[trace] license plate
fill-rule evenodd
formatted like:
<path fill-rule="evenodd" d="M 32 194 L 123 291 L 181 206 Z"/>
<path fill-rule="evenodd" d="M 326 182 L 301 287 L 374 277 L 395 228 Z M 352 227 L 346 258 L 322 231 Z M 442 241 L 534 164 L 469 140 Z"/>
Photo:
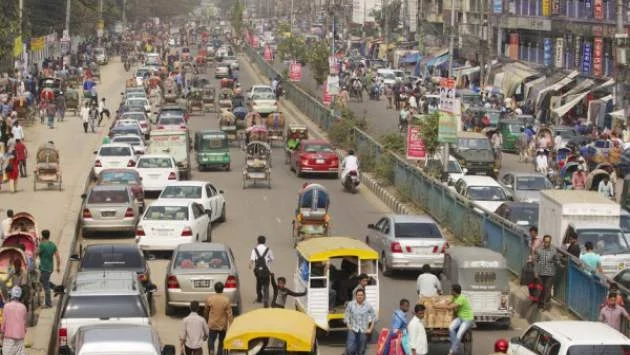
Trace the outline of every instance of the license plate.
<path fill-rule="evenodd" d="M 104 217 L 111 217 L 115 216 L 115 211 L 102 211 L 101 214 Z"/>
<path fill-rule="evenodd" d="M 168 230 L 155 230 L 154 232 L 157 236 L 162 237 L 168 237 L 170 235 L 170 231 Z"/>
<path fill-rule="evenodd" d="M 221 126 L 221 128 L 220 129 L 225 131 L 226 130 L 236 130 L 236 126 Z"/>
<path fill-rule="evenodd" d="M 325 160 L 323 159 L 316 159 L 316 164 L 324 164 L 325 162 Z"/>
<path fill-rule="evenodd" d="M 196 288 L 210 288 L 212 285 L 212 280 L 193 280 L 193 287 Z"/>
<path fill-rule="evenodd" d="M 157 179 L 162 175 L 158 174 L 149 174 L 149 177 L 153 179 Z"/>
<path fill-rule="evenodd" d="M 249 173 L 249 177 L 252 178 L 265 178 L 266 176 L 266 174 L 264 173 Z"/>

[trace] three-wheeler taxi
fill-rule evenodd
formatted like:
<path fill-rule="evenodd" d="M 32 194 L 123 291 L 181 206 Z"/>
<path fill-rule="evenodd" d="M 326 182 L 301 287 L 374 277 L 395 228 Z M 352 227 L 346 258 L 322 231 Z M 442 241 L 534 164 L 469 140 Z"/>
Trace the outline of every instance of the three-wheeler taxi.
<path fill-rule="evenodd" d="M 194 147 L 196 154 L 196 159 L 199 171 L 209 168 L 216 167 L 220 167 L 229 171 L 231 160 L 227 135 L 223 131 L 217 130 L 206 130 L 195 132 Z"/>
<path fill-rule="evenodd" d="M 292 310 L 276 308 L 264 308 L 251 311 L 235 318 L 233 322 L 228 329 L 224 341 L 224 354 L 252 355 L 257 354 L 289 354 L 314 355 L 318 354 L 316 335 L 316 326 L 312 318 L 303 313 Z"/>
<path fill-rule="evenodd" d="M 344 331 L 348 329 L 343 322 L 346 303 L 353 299 L 352 292 L 359 282 L 358 276 L 365 273 L 369 278 L 369 284 L 365 287 L 366 295 L 366 301 L 374 308 L 378 317 L 379 304 L 378 253 L 360 240 L 346 237 L 328 237 L 307 239 L 297 244 L 297 263 L 294 278 L 294 290 L 302 291 L 306 289 L 306 295 L 295 299 L 296 309 L 302 311 L 312 317 L 318 327 L 327 332 L 334 331 Z"/>

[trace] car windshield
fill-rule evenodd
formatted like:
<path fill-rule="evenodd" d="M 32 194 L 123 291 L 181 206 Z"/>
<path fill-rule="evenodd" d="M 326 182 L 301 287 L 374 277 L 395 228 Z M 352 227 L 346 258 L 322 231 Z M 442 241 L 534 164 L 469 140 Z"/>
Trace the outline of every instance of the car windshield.
<path fill-rule="evenodd" d="M 147 102 L 143 99 L 134 99 L 132 100 L 127 100 L 125 104 L 128 106 L 137 107 L 144 106 L 146 103 Z"/>
<path fill-rule="evenodd" d="M 137 126 L 125 125 L 127 126 L 122 126 L 116 127 L 111 130 L 111 134 L 114 135 L 124 135 L 131 134 L 140 135 L 141 133 L 138 127 Z"/>
<path fill-rule="evenodd" d="M 578 241 L 582 246 L 587 242 L 591 242 L 594 247 L 594 252 L 600 255 L 606 255 L 630 253 L 630 247 L 625 236 L 621 231 L 613 229 L 580 229 L 578 232 Z"/>
<path fill-rule="evenodd" d="M 521 190 L 536 191 L 546 189 L 551 189 L 552 187 L 551 183 L 547 179 L 546 177 L 542 176 L 529 176 L 525 177 L 517 177 L 517 187 L 516 185 L 517 190 Z"/>
<path fill-rule="evenodd" d="M 72 319 L 83 318 L 104 319 L 127 318 L 148 318 L 149 314 L 143 303 L 138 295 L 92 295 L 88 296 L 70 296 L 60 318 Z"/>
<path fill-rule="evenodd" d="M 136 73 L 136 77 L 143 77 L 149 73 L 149 70 L 137 70 Z"/>
<path fill-rule="evenodd" d="M 519 225 L 534 226 L 538 226 L 538 207 L 533 206 L 529 207 L 513 206 L 507 210 L 507 218 L 515 223 Z"/>
<path fill-rule="evenodd" d="M 172 162 L 170 158 L 162 157 L 144 157 L 139 159 L 137 166 L 139 168 L 156 168 L 167 169 L 173 167 Z"/>
<path fill-rule="evenodd" d="M 138 176 L 133 172 L 101 172 L 100 183 L 103 184 L 119 185 L 134 184 L 139 184 Z"/>
<path fill-rule="evenodd" d="M 623 232 L 626 233 L 630 233 L 630 215 L 626 214 L 622 214 L 620 218 L 620 226 Z"/>
<path fill-rule="evenodd" d="M 470 186 L 467 190 L 468 194 L 468 198 L 474 201 L 504 201 L 507 199 L 504 191 L 500 187 L 486 186 Z"/>
<path fill-rule="evenodd" d="M 407 222 L 409 223 L 395 223 L 395 237 L 400 239 L 405 238 L 443 238 L 438 228 L 435 223 Z"/>
<path fill-rule="evenodd" d="M 126 190 L 93 190 L 89 195 L 87 203 L 90 204 L 112 204 L 129 203 L 129 196 Z"/>
<path fill-rule="evenodd" d="M 179 125 L 183 123 L 184 123 L 184 121 L 183 117 L 177 116 L 163 116 L 159 118 L 158 124 L 163 125 Z"/>
<path fill-rule="evenodd" d="M 274 91 L 269 87 L 257 87 L 253 89 L 253 93 L 255 94 L 266 93 L 271 93 Z"/>
<path fill-rule="evenodd" d="M 306 152 L 312 153 L 325 152 L 333 152 L 333 150 L 331 146 L 326 144 L 307 144 L 309 145 L 305 145 L 304 150 Z"/>
<path fill-rule="evenodd" d="M 214 135 L 203 135 L 201 141 L 200 147 L 198 148 L 208 148 L 212 149 L 225 148 L 227 147 L 224 136 Z"/>
<path fill-rule="evenodd" d="M 128 143 L 133 146 L 137 146 L 141 144 L 142 143 L 139 137 L 116 137 L 111 141 L 119 143 Z"/>
<path fill-rule="evenodd" d="M 630 353 L 630 345 L 610 345 L 598 344 L 596 345 L 574 345 L 569 347 L 567 351 L 567 355 L 625 355 Z"/>
<path fill-rule="evenodd" d="M 273 93 L 269 92 L 257 92 L 253 95 L 252 99 L 255 100 L 275 100 L 275 97 Z"/>
<path fill-rule="evenodd" d="M 115 127 L 136 126 L 138 125 L 138 122 L 136 120 L 130 119 L 121 119 L 116 122 L 116 126 Z"/>
<path fill-rule="evenodd" d="M 394 79 L 395 81 L 396 77 L 394 74 L 394 73 L 383 73 L 382 76 L 384 79 Z"/>
<path fill-rule="evenodd" d="M 458 173 L 462 173 L 462 171 L 461 167 L 457 161 L 455 161 L 449 160 L 447 167 L 447 172 L 456 174 Z"/>
<path fill-rule="evenodd" d="M 510 123 L 509 128 L 510 133 L 514 134 L 518 134 L 520 133 L 523 126 L 519 124 L 511 124 Z"/>
<path fill-rule="evenodd" d="M 231 268 L 227 252 L 219 250 L 215 251 L 187 251 L 179 251 L 175 259 L 174 266 L 175 269 L 216 270 L 219 269 L 229 270 Z"/>
<path fill-rule="evenodd" d="M 145 214 L 144 219 L 147 220 L 161 220 L 184 221 L 188 220 L 188 206 L 150 206 Z"/>
<path fill-rule="evenodd" d="M 458 147 L 460 150 L 471 149 L 490 149 L 490 145 L 488 140 L 484 138 L 458 138 Z"/>
<path fill-rule="evenodd" d="M 125 114 L 120 118 L 123 120 L 130 120 L 141 121 L 146 120 L 145 116 L 141 114 L 137 113 L 132 113 L 134 114 Z"/>
<path fill-rule="evenodd" d="M 95 252 L 88 249 L 85 253 L 82 259 L 81 266 L 81 270 L 100 269 L 113 269 L 117 268 L 136 269 L 143 269 L 143 264 L 141 254 L 136 250 L 130 248 L 125 250 L 120 250 L 113 247 L 109 250 L 99 247 Z"/>
<path fill-rule="evenodd" d="M 105 51 L 103 48 L 95 48 L 94 51 L 95 55 L 104 55 Z"/>
<path fill-rule="evenodd" d="M 196 199 L 200 199 L 202 196 L 202 188 L 198 186 L 167 186 L 163 191 L 160 196 L 160 198 L 167 198 Z"/>
<path fill-rule="evenodd" d="M 128 147 L 101 147 L 101 148 L 98 155 L 103 157 L 118 156 L 131 156 L 132 154 L 131 149 Z"/>

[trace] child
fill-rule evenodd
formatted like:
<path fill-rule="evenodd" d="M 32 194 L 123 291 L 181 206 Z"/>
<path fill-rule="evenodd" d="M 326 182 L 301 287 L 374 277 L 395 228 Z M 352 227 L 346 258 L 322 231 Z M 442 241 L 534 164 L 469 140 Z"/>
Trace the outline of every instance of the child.
<path fill-rule="evenodd" d="M 271 283 L 273 290 L 273 295 L 271 304 L 272 308 L 285 308 L 286 302 L 288 296 L 297 297 L 301 297 L 306 295 L 306 289 L 304 292 L 298 293 L 286 288 L 286 278 L 282 277 L 278 277 L 276 283 L 275 274 L 271 273 Z"/>

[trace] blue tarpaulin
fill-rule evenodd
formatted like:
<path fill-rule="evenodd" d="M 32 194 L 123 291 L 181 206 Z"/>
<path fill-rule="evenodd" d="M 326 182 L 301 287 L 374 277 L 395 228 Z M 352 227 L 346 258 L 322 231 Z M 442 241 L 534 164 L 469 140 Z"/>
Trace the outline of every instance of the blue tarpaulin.
<path fill-rule="evenodd" d="M 420 61 L 422 57 L 421 56 L 419 53 L 408 53 L 399 60 L 399 64 L 414 64 Z"/>

